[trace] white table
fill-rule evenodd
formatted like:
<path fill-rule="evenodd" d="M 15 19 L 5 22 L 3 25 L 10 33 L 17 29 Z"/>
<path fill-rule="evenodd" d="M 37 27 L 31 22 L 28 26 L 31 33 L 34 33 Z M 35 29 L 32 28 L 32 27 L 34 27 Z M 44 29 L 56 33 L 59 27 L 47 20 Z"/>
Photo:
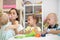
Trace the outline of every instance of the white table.
<path fill-rule="evenodd" d="M 60 40 L 60 36 L 49 34 L 47 34 L 46 37 L 38 37 L 40 38 L 36 37 L 28 37 L 20 39 L 16 39 L 13 37 L 8 40 Z"/>

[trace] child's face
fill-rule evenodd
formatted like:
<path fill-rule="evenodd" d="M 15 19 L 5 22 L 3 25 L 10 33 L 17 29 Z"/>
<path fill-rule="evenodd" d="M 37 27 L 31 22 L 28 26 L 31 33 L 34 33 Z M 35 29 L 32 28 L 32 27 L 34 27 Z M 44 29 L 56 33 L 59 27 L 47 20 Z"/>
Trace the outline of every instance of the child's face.
<path fill-rule="evenodd" d="M 32 16 L 29 16 L 27 21 L 28 23 L 28 25 L 32 26 L 34 24 L 34 20 Z"/>
<path fill-rule="evenodd" d="M 50 15 L 47 20 L 47 22 L 50 24 L 48 25 L 52 25 L 56 24 L 56 17 L 54 15 Z"/>
<path fill-rule="evenodd" d="M 13 20 L 17 18 L 17 14 L 15 10 L 11 10 L 9 16 L 10 20 Z"/>
<path fill-rule="evenodd" d="M 51 25 L 55 24 L 55 19 L 49 18 L 48 21 L 49 25 Z"/>

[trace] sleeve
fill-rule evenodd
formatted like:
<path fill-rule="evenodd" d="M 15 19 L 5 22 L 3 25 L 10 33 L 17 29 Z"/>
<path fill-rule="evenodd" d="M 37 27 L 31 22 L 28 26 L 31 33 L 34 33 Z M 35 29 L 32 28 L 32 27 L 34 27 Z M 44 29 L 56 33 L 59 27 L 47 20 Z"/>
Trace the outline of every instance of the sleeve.
<path fill-rule="evenodd" d="M 14 31 L 12 30 L 7 30 L 9 31 L 5 31 L 5 39 L 7 40 L 15 35 Z"/>
<path fill-rule="evenodd" d="M 23 26 L 19 24 L 17 30 L 18 32 L 24 29 L 24 27 Z"/>
<path fill-rule="evenodd" d="M 52 28 L 54 29 L 47 29 L 47 32 L 50 32 L 52 30 L 56 30 L 56 28 Z"/>

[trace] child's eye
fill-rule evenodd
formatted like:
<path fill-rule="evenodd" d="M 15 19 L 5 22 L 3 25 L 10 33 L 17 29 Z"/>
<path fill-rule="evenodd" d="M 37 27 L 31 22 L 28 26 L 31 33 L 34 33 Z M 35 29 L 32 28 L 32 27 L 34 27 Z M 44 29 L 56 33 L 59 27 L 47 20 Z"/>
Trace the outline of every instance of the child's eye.
<path fill-rule="evenodd" d="M 13 14 L 15 14 L 14 11 Z"/>
<path fill-rule="evenodd" d="M 51 20 L 49 19 L 48 19 L 49 21 Z"/>

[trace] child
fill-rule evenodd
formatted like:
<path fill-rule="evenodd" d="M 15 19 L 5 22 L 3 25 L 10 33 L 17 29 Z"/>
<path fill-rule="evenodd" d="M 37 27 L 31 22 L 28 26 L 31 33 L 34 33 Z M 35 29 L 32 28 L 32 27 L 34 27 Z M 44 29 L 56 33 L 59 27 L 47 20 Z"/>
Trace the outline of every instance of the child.
<path fill-rule="evenodd" d="M 5 28 L 9 26 L 10 25 L 12 25 L 8 22 L 9 21 L 8 16 L 8 15 L 4 13 L 4 15 L 3 13 L 0 17 L 0 40 L 7 40 L 8 33 L 7 35 L 8 31 L 5 31 Z M 10 31 L 9 30 L 9 32 L 10 32 Z M 12 34 L 12 33 L 11 32 L 11 34 Z M 11 36 L 11 35 L 10 34 L 10 36 Z"/>
<path fill-rule="evenodd" d="M 20 32 L 23 28 L 22 25 L 18 23 L 18 13 L 17 9 L 13 8 L 9 11 L 9 18 L 12 25 L 9 27 L 5 29 L 9 30 L 7 29 L 13 29 L 15 32 L 15 34 L 19 34 L 19 30 Z"/>
<path fill-rule="evenodd" d="M 56 34 L 60 34 L 60 27 L 57 23 L 57 17 L 55 13 L 52 13 L 48 14 L 48 15 L 46 19 L 46 23 L 48 24 L 48 27 L 44 28 L 45 33 L 44 31 L 44 33 Z"/>
<path fill-rule="evenodd" d="M 26 29 L 25 28 L 25 33 L 29 33 L 33 31 L 33 29 L 36 33 L 40 33 L 41 31 L 40 27 L 37 26 L 38 21 L 38 17 L 35 15 L 29 15 L 27 19 L 28 25 Z"/>

